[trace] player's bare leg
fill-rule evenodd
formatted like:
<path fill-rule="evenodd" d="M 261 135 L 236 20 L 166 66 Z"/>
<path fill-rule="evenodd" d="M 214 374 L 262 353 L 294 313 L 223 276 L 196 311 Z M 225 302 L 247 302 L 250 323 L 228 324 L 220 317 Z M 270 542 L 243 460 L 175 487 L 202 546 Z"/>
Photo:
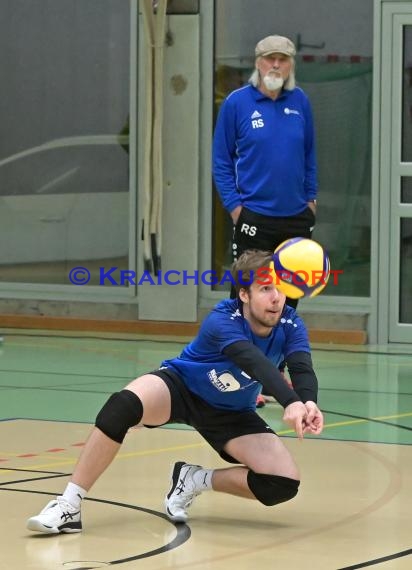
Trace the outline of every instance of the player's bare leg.
<path fill-rule="evenodd" d="M 96 424 L 103 427 L 109 434 L 104 433 L 100 427 L 94 427 L 79 458 L 70 481 L 62 495 L 49 502 L 39 515 L 30 518 L 26 523 L 29 530 L 52 534 L 81 532 L 82 528 L 80 506 L 83 499 L 92 486 L 113 460 L 121 446 L 121 442 L 127 430 L 127 426 L 120 435 L 118 425 L 122 420 L 122 406 L 125 401 L 129 407 L 124 408 L 129 418 L 138 417 L 140 422 L 152 425 L 159 425 L 168 421 L 170 417 L 171 402 L 169 390 L 164 382 L 156 375 L 145 375 L 130 383 L 122 392 L 111 397 L 118 403 L 105 405 L 96 419 Z M 109 411 L 103 413 L 103 419 L 98 419 L 105 409 Z M 116 435 L 109 437 L 111 430 Z M 118 413 L 113 415 L 113 410 Z"/>
<path fill-rule="evenodd" d="M 185 522 L 188 518 L 187 511 L 196 496 L 202 492 L 211 489 L 240 497 L 258 500 L 267 505 L 273 505 L 290 499 L 296 495 L 299 484 L 299 471 L 290 453 L 278 436 L 272 433 L 260 433 L 242 436 L 229 441 L 224 448 L 224 451 L 246 466 L 240 466 L 211 470 L 205 469 L 200 466 L 179 462 L 175 464 L 171 474 L 171 487 L 165 498 L 165 509 L 170 519 L 176 522 Z"/>

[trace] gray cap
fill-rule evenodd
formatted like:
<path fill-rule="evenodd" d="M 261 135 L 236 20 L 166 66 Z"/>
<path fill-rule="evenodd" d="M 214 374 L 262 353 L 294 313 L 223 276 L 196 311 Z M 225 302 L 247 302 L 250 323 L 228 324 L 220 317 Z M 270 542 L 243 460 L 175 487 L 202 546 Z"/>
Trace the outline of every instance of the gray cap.
<path fill-rule="evenodd" d="M 280 53 L 292 57 L 296 55 L 296 50 L 293 42 L 287 38 L 282 36 L 276 35 L 271 35 L 273 36 L 268 36 L 258 42 L 255 48 L 255 57 L 265 56 L 269 55 L 273 53 Z"/>

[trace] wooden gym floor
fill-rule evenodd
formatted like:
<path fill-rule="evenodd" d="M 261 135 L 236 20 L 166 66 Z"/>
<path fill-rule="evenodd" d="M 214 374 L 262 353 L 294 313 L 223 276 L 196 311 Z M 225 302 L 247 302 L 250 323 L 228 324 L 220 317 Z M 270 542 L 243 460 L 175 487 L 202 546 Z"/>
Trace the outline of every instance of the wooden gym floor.
<path fill-rule="evenodd" d="M 412 464 L 412 347 L 383 347 L 314 345 L 313 359 L 320 383 L 320 405 L 325 413 L 326 425 L 322 436 L 298 442 L 281 421 L 281 407 L 272 403 L 259 411 L 284 439 L 300 465 L 302 476 L 301 490 L 295 500 L 269 509 L 257 503 L 211 492 L 204 493 L 194 501 L 187 526 L 170 524 L 163 513 L 163 497 L 168 488 L 170 465 L 180 459 L 210 467 L 227 466 L 190 428 L 173 425 L 154 430 L 131 429 L 116 460 L 93 488 L 83 507 L 83 534 L 54 536 L 36 535 L 25 530 L 25 519 L 39 512 L 44 505 L 64 488 L 95 417 L 108 395 L 124 386 L 132 378 L 159 365 L 162 359 L 179 353 L 183 344 L 150 340 L 49 336 L 30 333 L 7 334 L 0 350 L 0 430 L 1 551 L 0 570 L 81 570 L 112 567 L 149 570 L 162 569 L 214 570 L 262 568 L 296 570 L 311 567 L 321 570 L 344 570 L 366 568 L 406 570 L 412 568 L 412 527 L 411 508 Z"/>

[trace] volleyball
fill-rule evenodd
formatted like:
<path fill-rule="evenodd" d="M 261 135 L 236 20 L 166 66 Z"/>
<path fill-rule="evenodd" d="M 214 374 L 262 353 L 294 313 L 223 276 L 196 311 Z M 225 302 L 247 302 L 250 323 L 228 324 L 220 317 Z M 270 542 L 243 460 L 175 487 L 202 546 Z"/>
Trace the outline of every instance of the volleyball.
<path fill-rule="evenodd" d="M 313 297 L 319 294 L 325 287 L 329 278 L 330 272 L 330 263 L 328 255 L 319 243 L 311 239 L 296 237 L 285 241 L 278 246 L 275 250 L 272 258 L 271 267 L 272 277 L 278 290 L 284 293 L 287 297 L 295 299 L 306 297 Z"/>

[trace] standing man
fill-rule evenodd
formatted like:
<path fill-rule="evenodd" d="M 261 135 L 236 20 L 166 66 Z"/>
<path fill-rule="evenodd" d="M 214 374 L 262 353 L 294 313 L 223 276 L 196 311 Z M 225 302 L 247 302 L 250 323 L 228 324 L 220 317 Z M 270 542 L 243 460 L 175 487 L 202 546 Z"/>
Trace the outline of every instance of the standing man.
<path fill-rule="evenodd" d="M 215 130 L 213 146 L 213 173 L 216 186 L 224 207 L 230 214 L 234 224 L 233 239 L 233 260 L 237 259 L 244 250 L 251 248 L 273 251 L 281 242 L 293 237 L 311 237 L 315 221 L 317 186 L 317 174 L 313 120 L 310 103 L 307 96 L 295 83 L 295 47 L 292 41 L 283 36 L 273 35 L 262 39 L 255 47 L 255 69 L 249 80 L 249 84 L 234 91 L 225 99 L 220 109 Z M 289 305 L 296 307 L 298 300 L 286 299 Z M 236 294 L 232 288 L 232 298 Z"/>

